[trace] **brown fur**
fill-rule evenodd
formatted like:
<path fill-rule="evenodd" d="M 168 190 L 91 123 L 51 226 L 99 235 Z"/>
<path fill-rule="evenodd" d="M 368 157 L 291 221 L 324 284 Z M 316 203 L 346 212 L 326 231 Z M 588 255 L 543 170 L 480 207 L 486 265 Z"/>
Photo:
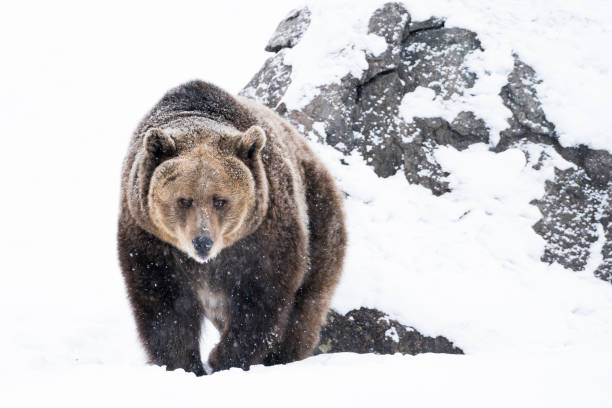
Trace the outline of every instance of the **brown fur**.
<path fill-rule="evenodd" d="M 247 368 L 251 365 L 284 363 L 305 358 L 313 351 L 341 270 L 346 240 L 341 197 L 331 177 L 309 148 L 302 136 L 271 110 L 246 99 L 234 97 L 207 83 L 194 81 L 169 91 L 141 123 L 134 134 L 124 163 L 118 237 L 120 262 L 141 339 L 152 363 L 204 374 L 198 347 L 203 316 L 208 317 L 221 332 L 221 340 L 208 358 L 213 371 L 235 367 Z M 190 247 L 192 240 L 202 234 L 215 243 L 206 258 Z"/>

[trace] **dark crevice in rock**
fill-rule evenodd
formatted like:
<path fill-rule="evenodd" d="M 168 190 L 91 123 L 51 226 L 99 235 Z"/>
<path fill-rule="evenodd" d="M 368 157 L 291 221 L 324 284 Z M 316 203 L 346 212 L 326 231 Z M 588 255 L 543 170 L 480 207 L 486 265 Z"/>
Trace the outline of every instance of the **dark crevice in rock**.
<path fill-rule="evenodd" d="M 363 83 L 358 85 L 356 89 L 355 99 L 355 103 L 358 104 L 360 101 L 361 96 L 363 88 L 366 87 L 378 79 L 388 74 L 397 72 L 397 67 L 393 67 L 380 72 L 375 75 L 367 80 Z"/>
<path fill-rule="evenodd" d="M 408 25 L 407 29 L 404 33 L 402 40 L 403 42 L 407 41 L 409 35 L 419 32 L 429 30 L 433 30 L 440 29 L 445 27 L 445 18 L 432 17 L 427 20 L 418 22 L 413 22 Z"/>
<path fill-rule="evenodd" d="M 368 69 L 363 73 L 362 81 L 365 82 L 382 72 L 391 69 L 396 69 L 400 62 L 401 46 L 401 41 L 404 33 L 411 20 L 411 16 L 405 6 L 399 3 L 388 3 L 376 10 L 369 21 L 368 28 L 368 33 L 377 35 L 385 39 L 387 46 L 386 50 L 379 55 L 367 55 Z"/>
<path fill-rule="evenodd" d="M 447 339 L 441 336 L 433 337 L 424 336 L 412 327 L 403 325 L 397 321 L 389 318 L 386 314 L 378 310 L 363 307 L 350 311 L 345 316 L 331 310 L 321 332 L 319 344 L 315 350 L 314 354 L 344 352 L 390 354 L 400 353 L 414 355 L 422 353 L 436 353 L 463 354 L 463 351 Z"/>
<path fill-rule="evenodd" d="M 298 18 L 299 14 L 299 12 L 293 11 L 295 12 L 291 13 L 290 14 L 285 20 L 285 22 L 290 22 Z"/>

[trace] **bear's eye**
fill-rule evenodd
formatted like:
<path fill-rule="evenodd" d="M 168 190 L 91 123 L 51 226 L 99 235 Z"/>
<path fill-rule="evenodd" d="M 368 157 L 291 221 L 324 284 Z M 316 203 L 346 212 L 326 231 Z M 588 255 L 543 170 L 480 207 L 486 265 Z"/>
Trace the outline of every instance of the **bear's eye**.
<path fill-rule="evenodd" d="M 216 209 L 218 209 L 222 208 L 226 204 L 226 200 L 221 199 L 217 198 L 213 198 L 213 204 Z"/>
<path fill-rule="evenodd" d="M 180 207 L 181 207 L 186 209 L 191 207 L 192 206 L 193 200 L 192 199 L 180 198 L 177 201 Z"/>

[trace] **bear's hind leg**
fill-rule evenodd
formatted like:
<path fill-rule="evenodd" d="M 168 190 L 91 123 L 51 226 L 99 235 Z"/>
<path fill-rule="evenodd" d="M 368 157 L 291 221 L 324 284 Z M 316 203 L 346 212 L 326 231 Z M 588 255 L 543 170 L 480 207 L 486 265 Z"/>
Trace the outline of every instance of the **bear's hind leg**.
<path fill-rule="evenodd" d="M 339 280 L 345 251 L 346 234 L 342 209 L 342 198 L 335 187 L 333 179 L 325 169 L 317 162 L 303 163 L 305 176 L 309 223 L 309 239 L 310 269 L 295 297 L 294 307 L 290 316 L 284 340 L 277 352 L 269 356 L 265 363 L 269 365 L 294 361 L 303 359 L 311 355 L 319 340 L 320 329 L 325 320 L 331 298 Z"/>
<path fill-rule="evenodd" d="M 296 295 L 294 307 L 289 320 L 283 343 L 279 346 L 278 350 L 268 356 L 265 362 L 266 365 L 282 364 L 300 360 L 311 356 L 313 351 L 319 340 L 319 334 L 321 326 L 324 322 L 329 306 L 329 295 L 326 294 L 327 288 L 311 286 L 305 289 L 300 289 Z"/>

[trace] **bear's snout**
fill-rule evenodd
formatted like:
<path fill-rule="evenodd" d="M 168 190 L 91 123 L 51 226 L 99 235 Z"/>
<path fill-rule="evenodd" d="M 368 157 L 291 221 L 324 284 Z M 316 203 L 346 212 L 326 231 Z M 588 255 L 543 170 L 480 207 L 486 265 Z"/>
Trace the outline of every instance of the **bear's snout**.
<path fill-rule="evenodd" d="M 210 238 L 202 236 L 198 236 L 192 240 L 192 242 L 196 251 L 201 257 L 205 258 L 208 254 L 213 245 L 213 242 Z"/>

